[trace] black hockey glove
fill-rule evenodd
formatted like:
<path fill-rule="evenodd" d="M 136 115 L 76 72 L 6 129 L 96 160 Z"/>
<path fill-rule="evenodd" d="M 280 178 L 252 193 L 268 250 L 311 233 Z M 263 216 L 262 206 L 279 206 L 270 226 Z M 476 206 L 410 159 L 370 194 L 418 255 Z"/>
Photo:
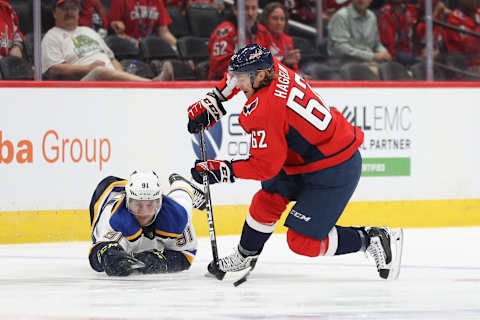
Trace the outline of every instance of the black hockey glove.
<path fill-rule="evenodd" d="M 138 270 L 144 274 L 161 273 L 167 273 L 167 261 L 164 255 L 158 250 L 154 249 L 134 254 L 135 258 L 139 260 L 144 263 L 145 267 Z"/>
<path fill-rule="evenodd" d="M 195 165 L 191 170 L 192 177 L 197 183 L 202 184 L 203 182 L 203 174 L 207 174 L 209 183 L 212 184 L 230 182 L 234 183 L 235 179 L 231 162 L 224 160 L 205 160 L 207 161 L 196 160 Z"/>
<path fill-rule="evenodd" d="M 101 263 L 107 275 L 112 276 L 128 276 L 136 269 L 144 267 L 144 264 L 136 259 L 128 255 L 126 251 L 116 242 L 108 243 L 98 250 L 97 255 L 98 262 Z"/>
<path fill-rule="evenodd" d="M 219 98 L 213 93 L 208 93 L 204 98 L 199 101 L 188 107 L 188 113 L 189 119 L 187 128 L 190 133 L 196 133 L 200 132 L 202 128 L 208 129 L 212 127 L 226 112 Z"/>

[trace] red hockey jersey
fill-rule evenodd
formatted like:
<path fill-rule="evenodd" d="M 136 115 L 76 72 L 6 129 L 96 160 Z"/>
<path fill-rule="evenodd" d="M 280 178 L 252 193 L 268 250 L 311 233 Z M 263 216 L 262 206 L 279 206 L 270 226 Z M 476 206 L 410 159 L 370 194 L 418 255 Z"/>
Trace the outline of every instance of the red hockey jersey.
<path fill-rule="evenodd" d="M 163 0 L 112 0 L 110 8 L 108 12 L 108 16 L 109 26 L 112 21 L 122 21 L 125 25 L 125 32 L 128 36 L 136 38 L 141 38 L 145 37 L 152 32 L 156 32 L 156 29 L 161 26 L 169 25 L 172 21 L 164 6 Z"/>
<path fill-rule="evenodd" d="M 282 168 L 288 174 L 298 174 L 312 172 L 337 165 L 349 159 L 363 142 L 364 134 L 358 127 L 352 126 L 338 110 L 326 106 L 322 100 L 302 77 L 274 59 L 274 67 L 278 77 L 268 86 L 257 91 L 245 104 L 239 118 L 239 123 L 246 133 L 251 134 L 250 157 L 245 160 L 237 160 L 232 163 L 235 176 L 244 179 L 265 180 L 275 177 Z M 224 88 L 226 81 L 226 76 L 217 88 Z M 234 90 L 228 100 L 239 91 Z"/>
<path fill-rule="evenodd" d="M 221 79 L 228 67 L 231 57 L 238 49 L 238 33 L 235 25 L 230 21 L 224 21 L 215 28 L 210 37 L 208 50 L 209 50 L 210 61 L 209 68 L 209 79 Z M 262 24 L 257 24 L 256 30 L 249 35 L 251 36 L 246 35 L 246 44 L 253 43 L 261 45 L 271 51 L 273 55 L 277 54 L 278 50 L 274 44 L 272 36 L 268 30 Z"/>
<path fill-rule="evenodd" d="M 19 29 L 19 21 L 17 15 L 9 3 L 4 1 L 0 1 L 0 56 L 8 56 L 9 52 L 13 45 L 14 41 L 24 42 L 24 37 L 22 33 Z"/>
<path fill-rule="evenodd" d="M 456 53 L 464 55 L 468 58 L 467 63 L 469 66 L 480 63 L 480 39 L 469 35 L 450 30 L 445 30 L 444 34 L 445 36 L 445 41 L 449 55 Z M 463 29 L 480 33 L 480 8 L 478 8 L 475 15 L 475 19 L 467 15 L 458 9 L 453 11 L 448 18 L 447 23 Z"/>

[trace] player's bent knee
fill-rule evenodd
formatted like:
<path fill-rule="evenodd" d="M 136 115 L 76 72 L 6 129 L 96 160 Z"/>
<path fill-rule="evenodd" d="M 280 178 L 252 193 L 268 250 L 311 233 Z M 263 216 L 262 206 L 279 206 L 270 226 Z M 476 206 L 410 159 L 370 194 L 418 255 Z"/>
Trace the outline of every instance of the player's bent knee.
<path fill-rule="evenodd" d="M 254 220 L 260 223 L 267 224 L 271 224 L 277 222 L 286 208 L 286 206 L 289 202 L 288 199 L 277 194 L 273 194 L 266 192 L 260 189 L 254 196 L 250 208 L 250 214 Z"/>
<path fill-rule="evenodd" d="M 316 257 L 321 255 L 325 255 L 328 247 L 328 243 L 329 239 L 328 236 L 323 240 L 315 239 L 301 234 L 290 229 L 287 232 L 287 242 L 290 249 L 297 254 L 312 257 Z"/>

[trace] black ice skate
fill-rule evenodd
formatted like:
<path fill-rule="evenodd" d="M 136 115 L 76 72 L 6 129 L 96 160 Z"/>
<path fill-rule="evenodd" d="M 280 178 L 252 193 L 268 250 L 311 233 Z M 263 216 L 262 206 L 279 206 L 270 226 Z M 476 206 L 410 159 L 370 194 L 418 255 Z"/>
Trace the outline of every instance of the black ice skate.
<path fill-rule="evenodd" d="M 403 245 L 403 230 L 399 228 L 394 229 L 388 228 L 373 227 L 369 228 L 364 228 L 370 237 L 370 244 L 366 250 L 367 254 L 375 260 L 378 272 L 381 278 L 386 279 L 393 280 L 398 278 L 400 268 Z"/>
<path fill-rule="evenodd" d="M 206 206 L 206 200 L 204 192 L 190 181 L 186 179 L 180 175 L 176 173 L 172 173 L 169 177 L 169 182 L 171 186 L 175 181 L 182 181 L 188 183 L 192 189 L 193 195 L 193 208 L 195 208 L 201 210 L 205 210 Z"/>

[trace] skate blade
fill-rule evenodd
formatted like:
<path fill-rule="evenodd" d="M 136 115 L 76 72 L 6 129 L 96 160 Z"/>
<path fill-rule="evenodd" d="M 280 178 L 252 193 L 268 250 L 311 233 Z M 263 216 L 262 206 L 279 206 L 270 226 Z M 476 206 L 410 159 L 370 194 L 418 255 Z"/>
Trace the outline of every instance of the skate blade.
<path fill-rule="evenodd" d="M 204 275 L 206 276 L 204 277 L 217 279 L 221 281 L 233 284 L 236 287 L 243 283 L 247 281 L 247 277 L 248 277 L 250 273 L 252 268 L 248 267 L 246 269 L 234 272 L 226 272 L 221 280 L 214 275 L 209 272 Z"/>
<path fill-rule="evenodd" d="M 395 249 L 394 259 L 392 260 L 390 270 L 388 275 L 387 280 L 394 280 L 398 279 L 400 271 L 403 247 L 403 239 L 404 241 L 403 233 L 403 229 L 399 228 L 394 228 L 396 229 L 391 229 L 392 233 L 391 234 L 391 238 L 390 242 L 392 250 Z"/>

